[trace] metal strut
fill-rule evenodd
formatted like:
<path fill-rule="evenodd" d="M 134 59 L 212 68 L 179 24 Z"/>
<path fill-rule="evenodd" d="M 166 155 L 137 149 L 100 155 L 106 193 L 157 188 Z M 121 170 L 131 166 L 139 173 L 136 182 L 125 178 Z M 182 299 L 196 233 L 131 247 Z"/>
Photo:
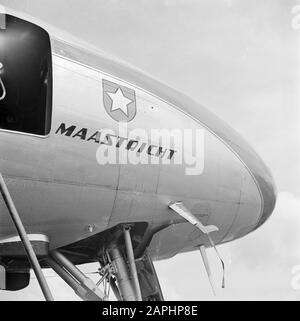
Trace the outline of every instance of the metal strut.
<path fill-rule="evenodd" d="M 93 281 L 89 278 L 83 273 L 70 261 L 66 258 L 63 254 L 56 250 L 51 252 L 51 257 L 46 258 L 46 261 L 51 268 L 72 288 L 79 297 L 86 301 L 103 301 L 108 299 L 106 297 Z"/>
<path fill-rule="evenodd" d="M 115 276 L 118 286 L 120 296 L 122 301 L 137 301 L 136 293 L 134 285 L 132 281 L 132 277 L 129 275 L 128 266 L 125 260 L 122 252 L 118 245 L 113 242 L 107 250 L 107 255 L 113 267 L 114 271 L 116 271 Z"/>
<path fill-rule="evenodd" d="M 140 286 L 137 272 L 132 243 L 130 233 L 131 226 L 124 226 L 123 229 L 125 241 L 127 256 L 130 270 L 134 285 L 137 299 L 138 301 L 142 301 L 142 298 Z"/>
<path fill-rule="evenodd" d="M 54 300 L 46 280 L 45 276 L 43 275 L 41 267 L 31 244 L 21 219 L 16 208 L 9 192 L 6 184 L 1 173 L 0 174 L 0 190 L 9 213 L 17 231 L 21 240 L 27 255 L 29 261 L 33 269 L 42 291 L 46 300 L 48 301 L 52 301 Z"/>
<path fill-rule="evenodd" d="M 200 246 L 199 248 L 202 258 L 207 274 L 212 290 L 214 295 L 216 296 L 216 292 L 212 276 L 212 274 L 209 263 L 206 251 L 205 246 Z"/>

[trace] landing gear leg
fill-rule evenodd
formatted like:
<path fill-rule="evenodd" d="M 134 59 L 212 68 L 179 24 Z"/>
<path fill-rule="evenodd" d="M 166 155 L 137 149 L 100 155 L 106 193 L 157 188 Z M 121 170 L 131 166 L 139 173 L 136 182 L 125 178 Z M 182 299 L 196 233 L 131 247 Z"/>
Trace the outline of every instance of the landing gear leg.
<path fill-rule="evenodd" d="M 126 261 L 125 261 L 123 253 L 117 245 L 114 244 L 107 250 L 107 254 L 112 265 L 119 291 L 122 301 L 136 301 L 138 300 L 135 289 L 134 284 L 130 275 Z"/>
<path fill-rule="evenodd" d="M 123 229 L 125 241 L 127 256 L 132 279 L 134 284 L 136 297 L 138 301 L 142 301 L 142 297 L 141 292 L 139 281 L 137 271 L 132 244 L 130 233 L 131 226 L 125 226 Z"/>
<path fill-rule="evenodd" d="M 142 297 L 136 265 L 130 231 L 132 226 L 124 224 L 121 228 L 122 233 L 118 241 L 113 241 L 107 246 L 101 261 L 99 257 L 101 267 L 103 268 L 98 271 L 103 278 L 97 283 L 103 283 L 104 288 L 108 281 L 114 292 L 118 300 L 127 301 L 142 301 Z"/>

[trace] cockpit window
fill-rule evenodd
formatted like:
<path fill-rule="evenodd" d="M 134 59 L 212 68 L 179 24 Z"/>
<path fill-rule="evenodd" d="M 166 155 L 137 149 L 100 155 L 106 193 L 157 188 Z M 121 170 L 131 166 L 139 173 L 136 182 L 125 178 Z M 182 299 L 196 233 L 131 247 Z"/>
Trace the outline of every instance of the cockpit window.
<path fill-rule="evenodd" d="M 51 48 L 49 36 L 47 32 L 38 26 L 10 15 L 5 15 L 5 26 L 0 29 L 0 129 L 8 130 L 39 135 L 45 135 L 49 134 L 51 126 L 52 100 L 52 65 Z"/>

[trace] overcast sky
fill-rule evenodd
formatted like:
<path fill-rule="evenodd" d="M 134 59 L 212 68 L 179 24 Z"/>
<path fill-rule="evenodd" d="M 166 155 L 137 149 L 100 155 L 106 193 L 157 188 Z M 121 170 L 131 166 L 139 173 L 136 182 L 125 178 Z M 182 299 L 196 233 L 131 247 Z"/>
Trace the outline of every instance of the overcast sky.
<path fill-rule="evenodd" d="M 300 291 L 292 288 L 292 269 L 300 265 L 300 151 L 299 146 L 300 132 L 299 125 L 300 81 L 299 46 L 300 30 L 292 27 L 292 7 L 300 4 L 298 0 L 116 0 L 0 0 L 0 4 L 24 11 L 64 30 L 142 69 L 195 99 L 221 117 L 242 134 L 263 158 L 273 173 L 279 193 L 277 207 L 272 217 L 262 228 L 240 240 L 220 248 L 227 264 L 227 288 L 219 291 L 217 299 L 247 299 L 300 300 Z M 188 253 L 170 260 L 156 263 L 157 270 L 167 300 L 213 300 L 199 253 Z M 0 293 L 0 299 L 43 299 L 34 280 L 28 289 L 14 294 Z M 55 298 L 72 300 L 77 297 L 58 278 L 48 278 Z M 218 283 L 222 274 L 213 252 L 209 252 Z M 84 269 L 91 272 L 96 267 L 88 266 Z"/>

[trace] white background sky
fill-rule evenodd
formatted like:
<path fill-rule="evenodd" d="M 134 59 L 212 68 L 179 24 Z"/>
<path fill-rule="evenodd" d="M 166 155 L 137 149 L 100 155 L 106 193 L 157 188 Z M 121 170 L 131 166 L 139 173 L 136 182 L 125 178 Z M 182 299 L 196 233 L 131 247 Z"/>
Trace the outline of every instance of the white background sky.
<path fill-rule="evenodd" d="M 263 227 L 242 239 L 220 248 L 227 264 L 227 288 L 218 290 L 217 300 L 227 299 L 234 300 L 300 300 L 300 291 L 292 288 L 292 269 L 300 264 L 300 160 L 299 144 L 300 134 L 299 119 L 300 85 L 299 51 L 300 29 L 292 28 L 292 9 L 300 0 L 105 0 L 0 0 L 0 4 L 24 11 L 83 39 L 107 52 L 119 57 L 142 69 L 195 99 L 221 117 L 242 134 L 263 158 L 273 173 L 279 193 L 275 212 Z M 166 299 L 173 300 L 213 300 L 199 253 L 195 252 L 178 256 L 170 260 L 156 263 L 157 270 Z M 26 290 L 16 293 L 0 293 L 0 300 L 42 300 L 41 294 L 34 279 L 32 285 Z M 74 300 L 77 296 L 56 277 L 48 279 L 56 299 Z M 209 252 L 218 286 L 220 284 L 221 270 L 213 252 Z M 86 266 L 85 271 L 94 271 L 96 266 Z"/>

